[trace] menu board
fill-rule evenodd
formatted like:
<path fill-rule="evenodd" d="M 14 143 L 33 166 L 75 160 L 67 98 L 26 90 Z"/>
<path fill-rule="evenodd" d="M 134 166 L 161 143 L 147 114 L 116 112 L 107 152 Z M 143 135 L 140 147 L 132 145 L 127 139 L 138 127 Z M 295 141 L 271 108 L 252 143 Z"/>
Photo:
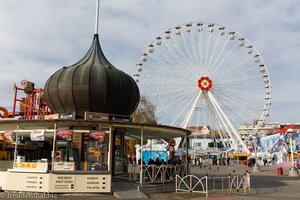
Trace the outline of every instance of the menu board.
<path fill-rule="evenodd" d="M 25 177 L 25 184 L 24 184 L 26 189 L 28 190 L 32 190 L 34 191 L 36 190 L 37 191 L 45 189 L 43 188 L 44 182 L 43 176 L 37 175 L 30 175 Z"/>
<path fill-rule="evenodd" d="M 53 186 L 55 191 L 61 191 L 59 190 L 65 191 L 63 190 L 71 191 L 75 189 L 75 175 L 55 175 L 53 181 Z"/>

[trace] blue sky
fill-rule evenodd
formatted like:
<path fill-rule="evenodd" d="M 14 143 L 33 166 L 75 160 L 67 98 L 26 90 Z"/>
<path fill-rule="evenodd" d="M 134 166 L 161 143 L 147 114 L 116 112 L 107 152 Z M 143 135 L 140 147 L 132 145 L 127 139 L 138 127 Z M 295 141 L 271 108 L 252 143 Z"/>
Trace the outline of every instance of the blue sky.
<path fill-rule="evenodd" d="M 300 122 L 300 88 L 299 83 L 300 65 L 300 3 L 296 0 L 253 0 L 249 1 L 231 0 L 146 0 L 102 0 L 101 3 L 99 31 L 102 48 L 109 61 L 115 66 L 131 75 L 135 73 L 135 67 L 140 55 L 149 43 L 166 30 L 179 24 L 194 21 L 207 21 L 222 24 L 235 30 L 244 35 L 259 51 L 269 71 L 272 87 L 272 104 L 270 112 L 269 122 Z M 92 41 L 95 25 L 95 8 L 96 0 L 85 1 L 79 0 L 26 0 L 22 1 L 16 0 L 1 0 L 0 5 L 0 68 L 1 72 L 0 87 L 0 106 L 11 107 L 13 103 L 13 86 L 15 82 L 20 86 L 21 80 L 26 79 L 35 83 L 37 87 L 43 88 L 45 83 L 49 76 L 62 67 L 72 65 L 84 56 Z"/>

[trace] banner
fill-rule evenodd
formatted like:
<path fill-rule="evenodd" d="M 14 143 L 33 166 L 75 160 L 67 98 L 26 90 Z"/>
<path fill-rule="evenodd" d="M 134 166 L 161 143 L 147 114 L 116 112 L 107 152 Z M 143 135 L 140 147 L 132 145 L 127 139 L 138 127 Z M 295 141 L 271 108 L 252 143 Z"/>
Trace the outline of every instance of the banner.
<path fill-rule="evenodd" d="M 57 139 L 56 137 L 57 140 L 72 141 L 73 130 L 57 130 L 56 135 Z"/>
<path fill-rule="evenodd" d="M 13 131 L 7 131 L 3 134 L 4 140 L 7 140 L 12 141 L 13 139 Z"/>
<path fill-rule="evenodd" d="M 33 130 L 31 133 L 31 137 L 30 135 L 31 141 L 44 141 L 45 139 L 45 130 Z"/>
<path fill-rule="evenodd" d="M 93 140 L 97 140 L 101 142 L 104 142 L 105 136 L 105 132 L 95 131 L 90 131 L 89 136 L 89 138 Z"/>

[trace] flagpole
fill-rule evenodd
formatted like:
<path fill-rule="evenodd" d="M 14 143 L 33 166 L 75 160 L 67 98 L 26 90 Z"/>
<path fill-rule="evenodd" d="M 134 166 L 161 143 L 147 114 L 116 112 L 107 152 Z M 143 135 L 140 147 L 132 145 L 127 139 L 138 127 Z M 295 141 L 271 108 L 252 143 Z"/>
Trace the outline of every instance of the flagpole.
<path fill-rule="evenodd" d="M 95 34 L 98 34 L 98 30 L 99 16 L 99 3 L 100 5 L 99 1 L 101 0 L 96 0 L 97 4 L 96 2 L 96 13 L 95 28 Z"/>

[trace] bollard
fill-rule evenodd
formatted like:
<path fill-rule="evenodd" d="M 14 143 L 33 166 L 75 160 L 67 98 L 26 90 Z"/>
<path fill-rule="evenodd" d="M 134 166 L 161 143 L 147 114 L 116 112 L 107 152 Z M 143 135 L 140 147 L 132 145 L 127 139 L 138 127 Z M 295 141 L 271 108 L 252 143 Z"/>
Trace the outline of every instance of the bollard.
<path fill-rule="evenodd" d="M 278 176 L 284 175 L 283 174 L 283 168 L 282 167 L 278 167 L 277 170 Z"/>

